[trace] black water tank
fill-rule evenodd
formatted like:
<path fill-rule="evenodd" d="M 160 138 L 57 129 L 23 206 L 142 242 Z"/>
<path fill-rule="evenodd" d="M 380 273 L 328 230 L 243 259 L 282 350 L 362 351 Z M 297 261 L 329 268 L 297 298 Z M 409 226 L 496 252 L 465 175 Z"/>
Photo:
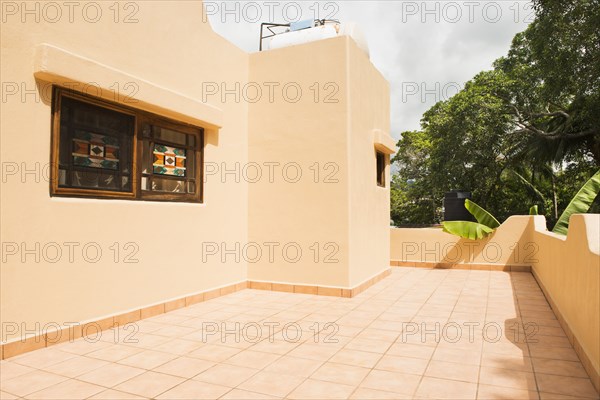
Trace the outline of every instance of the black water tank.
<path fill-rule="evenodd" d="M 446 193 L 444 200 L 444 221 L 455 221 L 459 220 L 468 221 L 474 221 L 473 217 L 464 206 L 465 200 L 471 198 L 471 192 L 466 191 L 462 190 L 453 190 Z"/>

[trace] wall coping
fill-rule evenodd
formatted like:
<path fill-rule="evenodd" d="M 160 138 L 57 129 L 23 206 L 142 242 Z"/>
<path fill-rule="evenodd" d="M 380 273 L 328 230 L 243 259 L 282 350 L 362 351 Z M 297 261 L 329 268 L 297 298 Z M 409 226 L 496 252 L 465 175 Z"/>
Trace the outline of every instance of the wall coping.
<path fill-rule="evenodd" d="M 88 86 L 95 95 L 133 107 L 207 128 L 218 129 L 224 125 L 224 111 L 212 105 L 194 99 L 118 69 L 47 43 L 43 43 L 36 46 L 34 60 L 34 75 L 37 79 L 64 86 L 71 86 L 76 83 L 81 83 Z M 137 92 L 134 94 L 122 88 L 125 84 L 135 83 Z M 114 89 L 115 83 L 119 84 L 118 89 Z M 133 97 L 126 97 L 131 93 Z"/>

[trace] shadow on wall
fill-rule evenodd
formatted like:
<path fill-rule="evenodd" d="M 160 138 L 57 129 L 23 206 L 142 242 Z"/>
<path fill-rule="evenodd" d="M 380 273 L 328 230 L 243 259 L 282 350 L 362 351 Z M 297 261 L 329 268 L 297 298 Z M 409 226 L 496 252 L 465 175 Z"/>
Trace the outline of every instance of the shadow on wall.
<path fill-rule="evenodd" d="M 596 390 L 600 390 L 600 214 L 575 214 L 570 217 L 569 230 L 566 238 L 546 230 L 544 217 L 536 216 L 530 239 L 540 248 L 532 267 L 533 275 L 543 291 L 566 334 L 591 378 Z"/>
<path fill-rule="evenodd" d="M 494 233 L 482 240 L 470 240 L 462 238 L 443 232 L 441 228 L 391 228 L 391 260 L 403 263 L 431 263 L 440 268 L 449 267 L 456 264 L 480 264 L 504 266 L 508 265 L 519 266 L 531 266 L 539 249 L 530 239 L 530 231 L 533 224 L 533 218 L 529 216 L 513 216 L 506 220 Z"/>

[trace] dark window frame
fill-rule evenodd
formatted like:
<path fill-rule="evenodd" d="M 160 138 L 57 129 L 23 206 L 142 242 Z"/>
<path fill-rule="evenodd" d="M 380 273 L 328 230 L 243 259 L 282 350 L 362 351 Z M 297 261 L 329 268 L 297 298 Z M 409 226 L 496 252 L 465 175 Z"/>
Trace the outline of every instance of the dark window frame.
<path fill-rule="evenodd" d="M 376 172 L 377 186 L 384 188 L 386 187 L 386 155 L 382 152 L 376 150 Z"/>
<path fill-rule="evenodd" d="M 52 129 L 50 163 L 51 167 L 50 195 L 60 197 L 72 197 L 102 199 L 117 199 L 150 201 L 203 203 L 204 128 L 177 121 L 172 119 L 78 92 L 58 86 L 54 86 L 52 104 Z M 61 102 L 64 97 L 112 111 L 131 116 L 134 118 L 131 146 L 132 151 L 130 176 L 131 190 L 127 191 L 59 186 L 59 178 L 61 134 Z M 194 144 L 184 146 L 174 143 L 169 143 L 162 139 L 157 142 L 185 149 L 193 154 L 194 158 L 193 162 L 194 168 L 193 176 L 183 178 L 160 174 L 156 174 L 152 171 L 147 174 L 142 174 L 143 166 L 143 146 L 145 139 L 142 134 L 142 128 L 144 124 L 174 130 L 182 134 L 194 136 Z M 142 190 L 142 175 L 146 176 L 151 175 L 166 179 L 193 181 L 195 185 L 193 193 L 177 193 Z M 72 140 L 72 134 L 68 134 L 64 140 Z"/>

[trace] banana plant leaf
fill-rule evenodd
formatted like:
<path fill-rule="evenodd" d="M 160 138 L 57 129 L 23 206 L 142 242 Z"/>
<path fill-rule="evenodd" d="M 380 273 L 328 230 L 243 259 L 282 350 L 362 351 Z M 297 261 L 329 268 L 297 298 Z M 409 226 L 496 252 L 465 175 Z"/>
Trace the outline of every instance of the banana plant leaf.
<path fill-rule="evenodd" d="M 464 238 L 473 240 L 480 239 L 484 238 L 495 230 L 483 224 L 469 221 L 443 221 L 442 224 L 444 232 L 448 233 Z"/>
<path fill-rule="evenodd" d="M 480 224 L 484 225 L 489 228 L 494 229 L 500 226 L 499 221 L 492 215 L 487 211 L 475 203 L 466 198 L 465 203 L 465 207 L 476 219 Z"/>
<path fill-rule="evenodd" d="M 528 191 L 535 194 L 542 202 L 545 202 L 545 196 L 539 191 L 535 185 L 527 180 L 527 179 L 517 172 L 513 170 L 511 170 L 514 176 L 516 176 L 519 181 L 526 187 Z"/>
<path fill-rule="evenodd" d="M 529 211 L 529 215 L 538 215 L 538 205 L 534 205 L 530 207 Z"/>
<path fill-rule="evenodd" d="M 566 235 L 568 231 L 569 220 L 571 215 L 577 213 L 586 213 L 589 209 L 593 202 L 600 192 L 600 169 L 588 180 L 571 201 L 558 220 L 552 231 L 559 234 Z"/>

